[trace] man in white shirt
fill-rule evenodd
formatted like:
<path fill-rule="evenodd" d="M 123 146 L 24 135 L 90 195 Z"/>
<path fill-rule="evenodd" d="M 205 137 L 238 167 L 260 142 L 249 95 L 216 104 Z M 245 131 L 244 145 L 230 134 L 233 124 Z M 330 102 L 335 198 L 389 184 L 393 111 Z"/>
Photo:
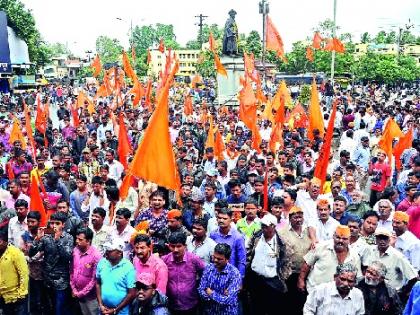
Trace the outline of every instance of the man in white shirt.
<path fill-rule="evenodd" d="M 328 200 L 324 199 L 317 199 L 317 205 L 318 219 L 315 224 L 317 240 L 320 242 L 323 241 L 332 240 L 332 238 L 338 225 L 341 224 L 336 220 L 330 216 L 331 209 Z"/>
<path fill-rule="evenodd" d="M 381 199 L 378 203 L 378 210 L 377 210 L 379 215 L 378 228 L 382 227 L 387 229 L 387 230 L 391 232 L 393 231 L 392 222 L 394 211 L 394 207 L 392 203 L 387 199 Z"/>
<path fill-rule="evenodd" d="M 110 203 L 104 190 L 104 184 L 102 178 L 98 176 L 94 176 L 92 179 L 92 187 L 93 193 L 89 193 L 88 197 L 83 201 L 81 208 L 82 212 L 89 213 L 89 224 L 91 224 L 92 214 L 93 210 L 98 207 L 103 208 L 106 212 L 106 217 L 104 223 L 106 225 L 110 225 L 109 216 L 109 209 Z"/>
<path fill-rule="evenodd" d="M 101 141 L 106 141 L 106 137 L 105 135 L 106 131 L 111 131 L 109 132 L 113 133 L 113 127 L 112 123 L 109 122 L 109 118 L 106 116 L 102 116 L 102 124 L 98 127 L 97 132 L 98 140 Z"/>
<path fill-rule="evenodd" d="M 109 177 L 113 179 L 118 183 L 119 182 L 121 178 L 121 174 L 123 173 L 124 169 L 123 165 L 118 161 L 113 158 L 115 158 L 115 154 L 114 150 L 110 149 L 106 152 L 105 156 L 106 160 L 105 164 L 109 166 Z M 123 157 L 126 158 L 128 157 Z"/>
<path fill-rule="evenodd" d="M 405 212 L 397 211 L 394 213 L 392 225 L 397 237 L 394 247 L 398 250 L 404 255 L 418 272 L 420 269 L 420 241 L 412 232 L 408 231 L 409 215 Z"/>
<path fill-rule="evenodd" d="M 309 294 L 304 307 L 303 312 L 304 315 L 309 315 L 314 314 L 318 315 L 331 314 L 361 315 L 365 314 L 363 293 L 359 289 L 354 288 L 356 281 L 357 269 L 351 264 L 345 263 L 337 266 L 333 281 L 321 284 L 315 287 Z"/>
<path fill-rule="evenodd" d="M 26 217 L 28 213 L 28 202 L 22 199 L 18 199 L 15 203 L 16 216 L 9 220 L 8 229 L 8 237 L 9 243 L 16 247 L 20 248 L 20 243 L 21 237 L 24 232 L 28 230 L 28 226 L 26 221 Z"/>
<path fill-rule="evenodd" d="M 107 241 L 111 242 L 116 239 L 120 239 L 124 242 L 125 246 L 123 250 L 123 254 L 124 258 L 130 259 L 130 256 L 132 252 L 133 248 L 131 244 L 131 237 L 136 230 L 130 225 L 130 221 L 131 213 L 129 209 L 125 208 L 122 208 L 116 211 L 115 218 L 115 225 L 113 225 L 108 235 Z"/>

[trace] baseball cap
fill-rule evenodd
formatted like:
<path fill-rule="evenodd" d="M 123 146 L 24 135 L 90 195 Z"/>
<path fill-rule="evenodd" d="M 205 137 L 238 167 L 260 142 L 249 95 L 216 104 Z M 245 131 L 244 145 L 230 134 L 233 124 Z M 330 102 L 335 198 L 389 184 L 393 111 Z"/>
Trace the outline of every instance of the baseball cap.
<path fill-rule="evenodd" d="M 143 272 L 143 273 L 138 274 L 136 280 L 136 288 L 138 289 L 148 287 L 154 287 L 156 283 L 155 278 L 153 274 L 147 272 Z"/>
<path fill-rule="evenodd" d="M 383 227 L 378 227 L 375 231 L 375 236 L 380 236 L 380 235 L 388 237 L 391 237 L 392 236 L 391 232 L 387 229 Z"/>
<path fill-rule="evenodd" d="M 210 169 L 206 171 L 206 175 L 211 176 L 216 176 L 218 175 L 218 171 L 215 169 Z"/>
<path fill-rule="evenodd" d="M 272 225 L 277 225 L 277 218 L 273 215 L 269 213 L 267 213 L 264 217 L 260 219 L 260 223 L 263 225 L 269 226 Z"/>
<path fill-rule="evenodd" d="M 111 251 L 115 250 L 122 251 L 124 250 L 125 244 L 123 240 L 116 238 L 115 238 L 111 241 L 107 241 L 109 242 L 104 243 L 103 248 L 107 251 Z"/>

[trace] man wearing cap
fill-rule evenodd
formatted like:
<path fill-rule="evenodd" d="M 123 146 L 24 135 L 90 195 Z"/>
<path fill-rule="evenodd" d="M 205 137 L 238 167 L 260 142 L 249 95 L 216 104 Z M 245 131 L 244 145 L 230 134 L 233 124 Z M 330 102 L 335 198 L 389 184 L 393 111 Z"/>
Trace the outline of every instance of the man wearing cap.
<path fill-rule="evenodd" d="M 261 225 L 261 230 L 254 234 L 249 243 L 247 254 L 247 265 L 250 271 L 247 275 L 246 282 L 250 291 L 252 303 L 252 314 L 259 314 L 263 315 L 268 314 L 278 314 L 284 302 L 285 293 L 287 292 L 286 279 L 291 275 L 291 256 L 290 249 L 286 245 L 276 230 L 277 218 L 268 212 L 260 221 Z"/>
<path fill-rule="evenodd" d="M 370 315 L 393 314 L 398 315 L 402 313 L 402 304 L 396 291 L 385 282 L 385 276 L 387 272 L 385 265 L 378 261 L 373 261 L 367 268 L 363 279 L 358 283 L 357 288 L 361 290 L 364 297 L 365 315 Z"/>
<path fill-rule="evenodd" d="M 368 266 L 374 261 L 378 261 L 384 264 L 388 271 L 385 278 L 390 286 L 399 292 L 404 286 L 409 286 L 416 281 L 417 272 L 404 255 L 396 249 L 390 246 L 390 242 L 392 234 L 388 229 L 379 227 L 375 230 L 376 246 L 371 246 L 370 249 L 362 259 L 362 263 L 364 266 Z"/>
<path fill-rule="evenodd" d="M 96 275 L 96 292 L 100 311 L 104 314 L 116 314 L 129 315 L 129 305 L 136 296 L 135 281 L 135 270 L 131 262 L 123 257 L 123 252 L 125 245 L 124 241 L 118 238 L 104 244 L 105 253 L 105 257 L 100 260 L 97 266 Z"/>
<path fill-rule="evenodd" d="M 285 303 L 287 307 L 287 314 L 294 315 L 302 314 L 303 304 L 304 306 L 305 297 L 301 292 L 297 290 L 297 282 L 299 275 L 301 266 L 304 260 L 303 258 L 310 249 L 311 245 L 311 241 L 309 234 L 308 227 L 304 225 L 303 215 L 303 211 L 300 207 L 293 206 L 289 211 L 289 224 L 282 227 L 279 232 L 280 236 L 290 248 L 292 253 L 290 257 L 291 263 L 292 273 L 288 278 L 286 282 L 287 283 L 288 291 L 286 297 Z"/>
<path fill-rule="evenodd" d="M 404 255 L 418 272 L 420 269 L 420 240 L 412 233 L 408 230 L 409 216 L 407 213 L 400 211 L 396 211 L 394 214 L 392 223 L 393 229 L 396 234 L 397 238 L 394 247 L 404 254 Z"/>
<path fill-rule="evenodd" d="M 361 276 L 361 265 L 359 255 L 349 247 L 350 229 L 346 226 L 339 225 L 336 229 L 332 241 L 325 242 L 316 246 L 316 248 L 307 253 L 304 257 L 304 261 L 302 265 L 298 281 L 298 288 L 303 291 L 307 287 L 309 293 L 315 286 L 332 280 L 337 266 L 342 263 L 351 263 L 358 271 L 359 276 Z M 304 283 L 307 278 L 307 284 Z"/>
<path fill-rule="evenodd" d="M 336 266 L 334 275 L 334 279 L 329 279 L 329 281 L 316 286 L 309 294 L 303 310 L 303 315 L 317 314 L 315 315 L 334 314 L 359 315 L 365 315 L 363 294 L 360 290 L 354 287 L 356 284 L 356 278 L 358 271 L 352 264 L 344 263 Z"/>
<path fill-rule="evenodd" d="M 198 191 L 193 193 L 190 201 L 191 209 L 188 209 L 184 211 L 183 216 L 183 223 L 188 230 L 191 231 L 193 222 L 195 219 L 202 218 L 207 221 L 210 219 L 210 215 L 203 210 L 204 198 L 203 194 L 202 193 Z"/>
<path fill-rule="evenodd" d="M 137 298 L 134 299 L 131 305 L 131 310 L 130 315 L 170 315 L 168 307 L 168 298 L 162 293 L 157 289 L 156 282 L 153 274 L 147 273 L 139 273 L 137 277 L 136 285 L 136 289 L 138 290 Z"/>
<path fill-rule="evenodd" d="M 241 278 L 238 269 L 229 263 L 231 252 L 231 247 L 227 244 L 217 244 L 214 251 L 212 264 L 208 264 L 204 270 L 198 289 L 200 296 L 204 302 L 204 314 L 209 315 L 237 315 L 239 310 L 238 307 L 238 295 L 241 285 Z"/>
<path fill-rule="evenodd" d="M 167 226 L 161 230 L 156 232 L 156 237 L 162 239 L 166 244 L 171 234 L 178 232 L 185 233 L 187 236 L 192 235 L 182 223 L 183 219 L 182 213 L 179 209 L 173 209 L 168 211 L 167 216 Z"/>
<path fill-rule="evenodd" d="M 206 172 L 206 176 L 204 180 L 202 182 L 200 186 L 200 190 L 203 194 L 204 192 L 206 183 L 211 183 L 215 184 L 217 188 L 216 193 L 216 197 L 217 199 L 221 199 L 225 198 L 226 194 L 224 187 L 220 184 L 217 180 L 218 171 L 215 169 L 211 169 Z"/>
<path fill-rule="evenodd" d="M 116 211 L 115 220 L 111 218 L 109 219 L 116 223 L 112 226 L 107 238 L 107 241 L 111 241 L 117 239 L 119 239 L 123 241 L 125 245 L 123 251 L 123 257 L 129 259 L 131 258 L 132 250 L 133 250 L 132 246 L 130 242 L 131 237 L 135 230 L 130 224 L 131 212 L 128 208 L 121 208 Z"/>

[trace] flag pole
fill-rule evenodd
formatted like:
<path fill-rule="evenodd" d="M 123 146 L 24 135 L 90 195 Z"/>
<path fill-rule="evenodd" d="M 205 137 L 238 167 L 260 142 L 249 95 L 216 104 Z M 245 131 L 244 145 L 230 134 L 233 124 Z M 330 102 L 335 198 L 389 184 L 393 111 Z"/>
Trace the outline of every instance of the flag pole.
<path fill-rule="evenodd" d="M 334 88 L 334 80 L 335 62 L 335 57 L 336 53 L 334 49 L 332 52 L 331 61 L 331 83 Z M 333 9 L 333 38 L 337 37 L 336 36 L 336 18 L 337 4 L 337 0 L 334 0 Z"/>

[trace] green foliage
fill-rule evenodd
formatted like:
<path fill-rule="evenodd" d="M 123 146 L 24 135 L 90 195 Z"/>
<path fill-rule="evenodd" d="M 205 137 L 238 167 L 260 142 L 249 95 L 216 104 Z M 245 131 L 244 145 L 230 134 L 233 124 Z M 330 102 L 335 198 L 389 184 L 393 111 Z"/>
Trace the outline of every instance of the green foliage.
<path fill-rule="evenodd" d="M 334 28 L 334 24 L 333 20 L 329 19 L 326 19 L 318 24 L 318 26 L 314 28 L 314 31 L 319 31 L 322 37 L 324 38 L 328 38 L 332 37 Z M 340 29 L 338 28 L 340 27 L 336 26 L 336 30 Z"/>
<path fill-rule="evenodd" d="M 77 77 L 79 80 L 88 77 L 92 77 L 93 75 L 93 71 L 91 67 L 89 66 L 85 67 L 82 67 L 78 73 Z"/>
<path fill-rule="evenodd" d="M 216 77 L 216 72 L 214 64 L 214 58 L 213 53 L 208 50 L 205 50 L 201 52 L 199 60 L 196 67 L 197 71 L 201 76 L 206 77 Z"/>
<path fill-rule="evenodd" d="M 403 81 L 411 81 L 420 78 L 420 69 L 416 64 L 415 59 L 410 56 L 401 56 L 398 58 L 397 56 L 371 53 L 369 53 L 361 57 L 355 69 L 355 73 L 357 78 L 367 81 L 373 81 L 390 84 Z"/>
<path fill-rule="evenodd" d="M 361 37 L 360 42 L 364 44 L 369 44 L 372 40 L 370 34 L 368 32 L 364 32 Z"/>
<path fill-rule="evenodd" d="M 115 63 L 119 61 L 123 48 L 119 41 L 117 39 L 113 39 L 106 36 L 99 36 L 96 41 L 96 50 L 99 55 L 102 62 L 102 64 L 111 63 Z"/>
<path fill-rule="evenodd" d="M 71 52 L 65 44 L 60 43 L 56 42 L 58 43 L 53 43 L 48 45 L 49 50 L 50 49 L 52 56 L 69 55 L 71 54 Z"/>
<path fill-rule="evenodd" d="M 307 104 L 309 101 L 311 94 L 311 86 L 309 85 L 303 85 L 301 89 L 301 91 L 298 97 L 299 102 L 302 104 Z"/>
<path fill-rule="evenodd" d="M 246 41 L 244 50 L 248 53 L 253 53 L 255 58 L 261 58 L 262 48 L 262 41 L 260 36 L 258 32 L 254 30 L 249 33 L 250 34 L 246 37 Z"/>

